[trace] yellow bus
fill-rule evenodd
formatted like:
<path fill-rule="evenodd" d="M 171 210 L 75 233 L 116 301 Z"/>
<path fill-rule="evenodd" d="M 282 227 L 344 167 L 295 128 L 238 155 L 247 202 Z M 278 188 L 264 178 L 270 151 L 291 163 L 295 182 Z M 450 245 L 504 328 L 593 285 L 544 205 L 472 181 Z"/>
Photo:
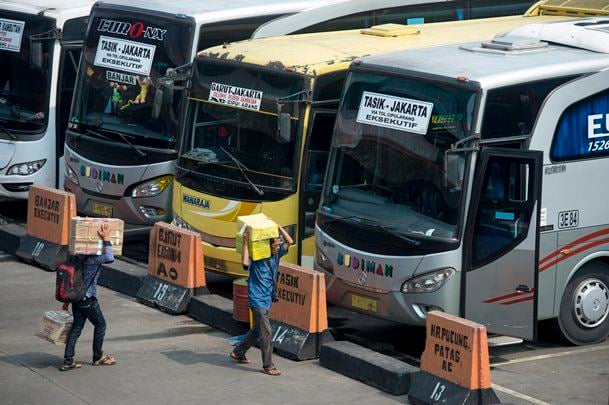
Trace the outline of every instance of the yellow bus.
<path fill-rule="evenodd" d="M 235 250 L 236 220 L 238 216 L 259 213 L 264 213 L 288 230 L 297 243 L 284 260 L 309 267 L 313 267 L 315 213 L 319 203 L 338 103 L 348 67 L 362 56 L 406 49 L 485 39 L 528 23 L 564 20 L 575 16 L 608 14 L 594 0 L 586 10 L 568 7 L 569 1 L 548 0 L 537 3 L 522 16 L 517 16 L 406 26 L 393 24 L 376 26 L 369 29 L 306 34 L 244 41 L 211 48 L 199 53 L 193 64 L 192 82 L 183 121 L 173 198 L 174 224 L 197 231 L 202 235 L 206 270 L 236 276 L 246 275 Z M 585 0 L 576 2 L 580 8 Z"/>

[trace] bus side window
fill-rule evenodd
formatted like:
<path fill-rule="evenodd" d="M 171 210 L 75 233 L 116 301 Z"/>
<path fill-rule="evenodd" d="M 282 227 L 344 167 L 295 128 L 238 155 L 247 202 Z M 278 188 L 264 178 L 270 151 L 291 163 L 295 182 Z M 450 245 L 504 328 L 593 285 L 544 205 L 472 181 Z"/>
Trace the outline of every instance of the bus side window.
<path fill-rule="evenodd" d="M 472 247 L 472 266 L 477 267 L 495 259 L 508 250 L 526 236 L 530 220 L 530 216 L 527 206 L 527 201 L 529 192 L 527 183 L 529 167 L 525 164 L 515 163 L 506 158 L 498 157 L 492 157 L 489 161 L 484 177 L 480 199 L 475 221 Z"/>
<path fill-rule="evenodd" d="M 81 47 L 76 48 L 66 48 L 62 56 L 61 67 L 60 75 L 61 74 L 58 90 L 58 95 L 57 121 L 56 131 L 57 129 L 57 148 L 58 156 L 63 155 L 63 150 L 65 138 L 65 132 L 67 127 L 72 99 L 81 53 Z"/>
<path fill-rule="evenodd" d="M 336 114 L 333 112 L 316 112 L 313 119 L 306 152 L 306 161 L 305 172 L 303 177 L 304 183 L 302 187 L 303 196 L 304 226 L 300 228 L 304 230 L 304 238 L 314 234 L 315 213 L 317 209 L 321 195 L 325 174 Z"/>

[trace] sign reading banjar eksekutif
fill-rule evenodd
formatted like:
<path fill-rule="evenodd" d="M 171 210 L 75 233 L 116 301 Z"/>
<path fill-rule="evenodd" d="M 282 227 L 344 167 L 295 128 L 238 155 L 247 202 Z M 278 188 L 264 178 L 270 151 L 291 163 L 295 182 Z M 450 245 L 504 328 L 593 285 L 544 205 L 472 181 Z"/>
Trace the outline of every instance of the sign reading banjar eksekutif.
<path fill-rule="evenodd" d="M 200 234 L 162 222 L 157 222 L 151 231 L 149 247 L 148 274 L 168 282 L 188 289 L 206 286 Z"/>
<path fill-rule="evenodd" d="M 27 230 L 28 235 L 60 245 L 67 245 L 69 241 L 69 235 L 70 221 L 72 217 L 76 216 L 76 207 L 75 196 L 70 193 L 38 185 L 34 185 L 29 188 L 28 203 Z"/>
<path fill-rule="evenodd" d="M 427 315 L 425 350 L 421 358 L 421 372 L 414 374 L 408 399 L 415 403 L 431 404 L 440 403 L 469 403 L 492 404 L 499 402 L 491 387 L 490 369 L 486 330 L 484 326 L 462 318 L 437 311 L 431 311 Z"/>
<path fill-rule="evenodd" d="M 305 360 L 319 357 L 319 351 L 322 343 L 331 339 L 328 330 L 324 274 L 289 263 L 280 263 L 276 290 L 278 302 L 273 303 L 270 314 L 273 330 L 272 343 L 279 354 L 285 357 L 298 360 Z"/>

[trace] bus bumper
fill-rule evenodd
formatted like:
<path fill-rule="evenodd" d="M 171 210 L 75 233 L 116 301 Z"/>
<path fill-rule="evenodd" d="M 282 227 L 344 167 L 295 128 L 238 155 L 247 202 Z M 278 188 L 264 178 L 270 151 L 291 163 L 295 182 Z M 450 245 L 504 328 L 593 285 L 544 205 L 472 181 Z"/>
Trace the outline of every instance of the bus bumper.
<path fill-rule="evenodd" d="M 428 311 L 435 310 L 459 315 L 459 301 L 458 297 L 459 277 L 453 277 L 441 288 L 437 291 L 429 293 L 406 294 L 399 291 L 375 291 L 358 286 L 340 279 L 316 266 L 316 270 L 324 273 L 326 280 L 326 289 L 327 301 L 331 304 L 371 316 L 404 324 L 424 327 Z"/>
<path fill-rule="evenodd" d="M 104 216 L 108 216 L 122 219 L 127 224 L 145 226 L 151 226 L 158 221 L 171 222 L 172 214 L 171 216 L 172 185 L 154 197 L 149 197 L 135 198 L 124 196 L 116 196 L 104 195 L 90 190 L 86 190 L 70 181 L 66 178 L 64 185 L 65 190 L 75 195 L 79 214 L 84 215 L 97 217 Z"/>

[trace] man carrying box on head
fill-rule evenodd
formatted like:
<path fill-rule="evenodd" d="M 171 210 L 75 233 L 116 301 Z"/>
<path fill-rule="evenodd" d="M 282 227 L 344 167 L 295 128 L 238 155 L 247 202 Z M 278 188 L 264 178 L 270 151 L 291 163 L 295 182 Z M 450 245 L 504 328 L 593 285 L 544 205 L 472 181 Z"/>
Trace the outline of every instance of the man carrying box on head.
<path fill-rule="evenodd" d="M 102 264 L 114 262 L 114 258 L 110 236 L 109 224 L 103 223 L 97 235 L 103 240 L 103 255 L 85 255 L 77 254 L 75 258 L 82 266 L 83 276 L 83 284 L 87 287 L 84 300 L 72 303 L 72 310 L 74 319 L 72 328 L 67 337 L 64 358 L 64 363 L 58 370 L 63 371 L 80 368 L 82 366 L 74 361 L 75 346 L 87 319 L 94 325 L 93 354 L 93 366 L 112 365 L 116 363 L 115 359 L 103 354 L 102 346 L 105 335 L 106 325 L 105 320 L 97 299 L 97 284 L 100 268 Z M 67 311 L 69 303 L 64 303 L 63 310 Z"/>
<path fill-rule="evenodd" d="M 268 258 L 257 260 L 250 260 L 248 244 L 249 240 L 249 230 L 243 231 L 242 263 L 245 270 L 249 268 L 248 291 L 248 302 L 254 318 L 254 326 L 248 333 L 243 341 L 230 353 L 230 357 L 240 363 L 245 364 L 252 363 L 244 356 L 249 348 L 259 341 L 262 354 L 263 367 L 262 372 L 269 375 L 277 376 L 281 374 L 275 367 L 272 361 L 272 331 L 269 316 L 270 307 L 275 295 L 275 286 L 277 278 L 280 258 L 288 253 L 289 248 L 294 242 L 290 235 L 279 225 L 280 237 L 269 239 L 271 254 Z"/>

